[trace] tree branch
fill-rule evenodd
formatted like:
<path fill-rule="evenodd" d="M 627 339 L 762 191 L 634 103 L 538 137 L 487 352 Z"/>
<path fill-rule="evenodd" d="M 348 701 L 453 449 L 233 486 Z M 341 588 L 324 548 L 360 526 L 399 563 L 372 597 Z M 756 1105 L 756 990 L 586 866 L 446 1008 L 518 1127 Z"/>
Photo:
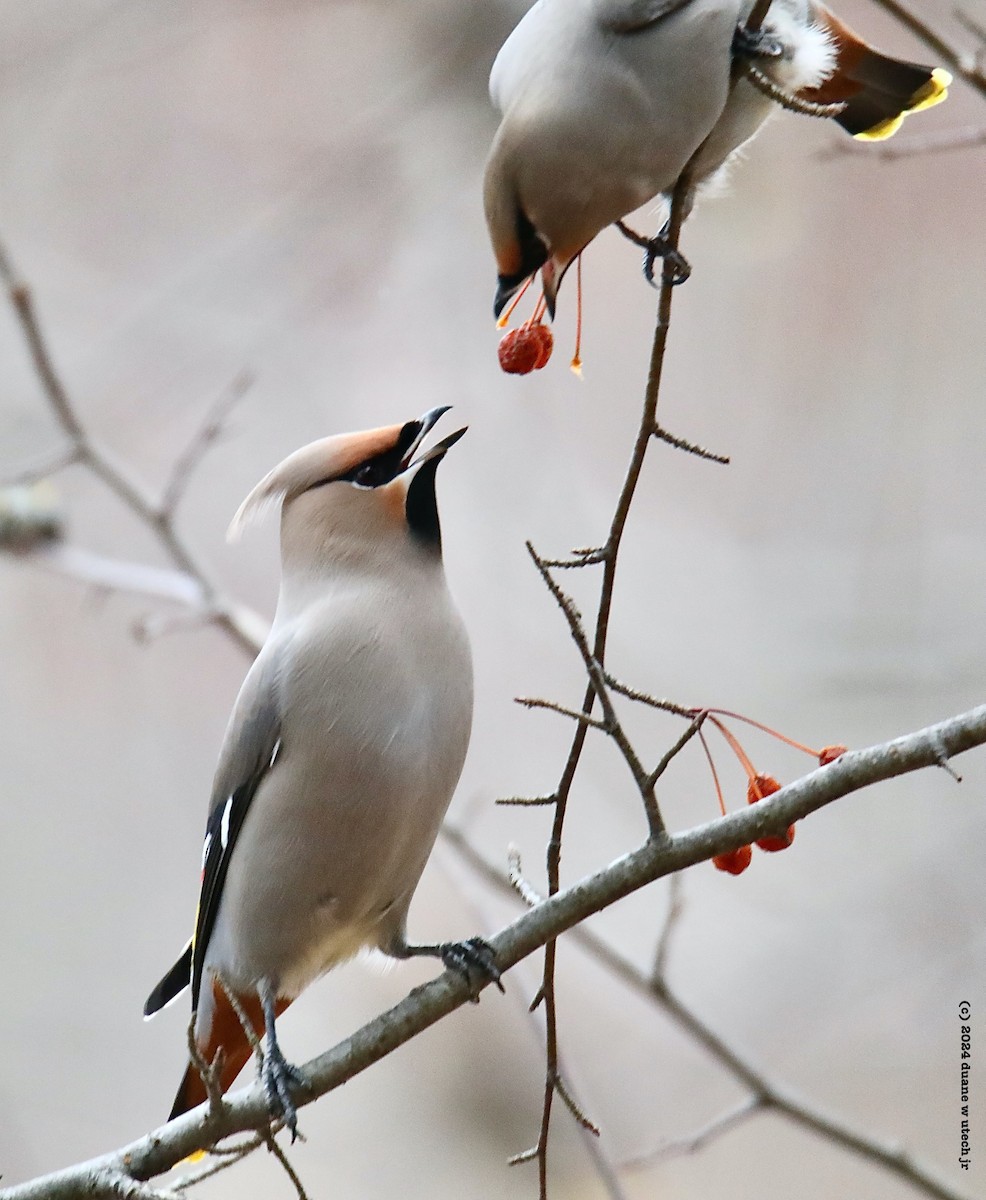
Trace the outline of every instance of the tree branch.
<path fill-rule="evenodd" d="M 921 768 L 938 765 L 941 747 L 950 758 L 986 742 L 986 709 L 986 704 L 939 724 L 868 749 L 854 751 L 792 783 L 756 805 L 670 837 L 665 843 L 649 842 L 523 913 L 489 942 L 500 967 L 504 971 L 589 917 L 655 880 L 776 831 L 861 788 Z M 222 1114 L 211 1114 L 205 1105 L 109 1155 L 0 1191 L 0 1200 L 76 1200 L 80 1197 L 150 1197 L 149 1189 L 134 1191 L 134 1186 L 163 1173 L 195 1151 L 238 1132 L 267 1129 L 269 1119 L 263 1089 L 256 1083 L 226 1100 Z M 473 994 L 469 984 L 454 972 L 447 972 L 410 992 L 405 999 L 305 1066 L 306 1086 L 296 1098 L 299 1108 L 342 1085 L 465 1003 Z M 868 1156 L 942 1200 L 965 1200 L 902 1152 L 888 1146 L 874 1154 L 872 1141 L 774 1088 L 772 1107 Z M 720 1042 L 716 1059 L 732 1062 L 754 1091 L 764 1087 L 763 1077 Z M 649 984 L 607 947 L 604 952 L 612 970 L 635 986 L 651 992 Z M 578 938 L 584 945 L 589 933 L 580 929 Z"/>

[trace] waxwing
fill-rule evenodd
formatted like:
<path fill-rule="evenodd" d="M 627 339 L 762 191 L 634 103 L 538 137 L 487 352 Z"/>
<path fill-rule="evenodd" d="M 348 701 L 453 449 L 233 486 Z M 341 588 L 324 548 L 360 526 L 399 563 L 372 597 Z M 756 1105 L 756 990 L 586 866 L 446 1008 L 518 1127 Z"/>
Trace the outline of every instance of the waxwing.
<path fill-rule="evenodd" d="M 190 985 L 196 1046 L 207 1064 L 221 1051 L 220 1084 L 226 1091 L 251 1055 L 237 1006 L 266 1042 L 262 1078 L 270 1108 L 296 1131 L 290 1089 L 297 1076 L 278 1048 L 274 1020 L 315 978 L 369 946 L 397 958 L 429 954 L 466 973 L 473 967 L 498 980 L 492 955 L 483 941 L 410 946 L 404 934 L 408 908 L 458 780 L 468 745 L 472 715 L 472 665 L 467 634 L 445 584 L 435 487 L 436 468 L 462 429 L 414 460 L 418 446 L 446 408 L 433 409 L 417 421 L 316 441 L 288 457 L 255 487 L 236 514 L 231 532 L 267 505 L 281 505 L 281 587 L 272 629 L 240 691 L 224 738 L 210 803 L 203 853 L 201 889 L 193 939 L 145 1003 L 149 1017 Z M 208 1095 L 196 1068 L 188 1066 L 170 1116 L 175 1117 L 203 1101 Z"/>
<path fill-rule="evenodd" d="M 498 272 L 495 314 L 540 267 L 547 308 L 553 315 L 556 291 L 569 264 L 600 231 L 656 197 L 669 194 L 693 154 L 705 143 L 692 171 L 695 187 L 709 180 L 744 142 L 754 135 L 783 96 L 818 106 L 843 106 L 830 114 L 849 133 L 864 140 L 889 137 L 906 114 L 944 100 L 950 79 L 947 72 L 889 58 L 868 46 L 822 5 L 809 0 L 774 0 L 759 32 L 743 30 L 753 0 L 538 0 L 506 40 L 492 67 L 489 93 L 503 117 L 486 166 L 484 193 L 486 217 Z M 729 90 L 734 55 L 756 65 L 762 87 L 743 76 Z"/>

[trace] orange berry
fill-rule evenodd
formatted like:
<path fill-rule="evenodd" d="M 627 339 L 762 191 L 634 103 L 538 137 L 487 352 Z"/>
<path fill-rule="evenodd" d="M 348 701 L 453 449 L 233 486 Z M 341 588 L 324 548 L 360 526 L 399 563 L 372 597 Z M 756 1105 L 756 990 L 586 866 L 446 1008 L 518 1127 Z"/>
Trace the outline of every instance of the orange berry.
<path fill-rule="evenodd" d="M 534 365 L 534 370 L 540 370 L 546 365 L 551 356 L 554 341 L 552 332 L 546 325 L 538 324 L 531 327 L 531 333 L 536 336 L 538 349 L 538 358 Z"/>
<path fill-rule="evenodd" d="M 766 835 L 756 841 L 756 845 L 761 849 L 767 852 L 776 852 L 787 848 L 792 844 L 795 834 L 795 828 L 792 823 L 783 835 Z"/>
<path fill-rule="evenodd" d="M 847 747 L 843 745 L 831 745 L 823 747 L 819 753 L 819 764 L 822 766 L 827 765 L 835 761 L 847 752 Z"/>
<path fill-rule="evenodd" d="M 749 804 L 753 804 L 780 790 L 781 786 L 774 776 L 766 775 L 758 775 L 750 778 L 748 786 L 747 799 Z M 756 840 L 756 845 L 761 849 L 768 852 L 775 852 L 785 849 L 790 846 L 794 839 L 795 829 L 792 823 L 783 835 L 768 835 Z"/>
<path fill-rule="evenodd" d="M 747 794 L 748 804 L 753 804 L 780 790 L 781 786 L 774 776 L 768 775 L 756 775 L 749 779 Z"/>
<path fill-rule="evenodd" d="M 752 861 L 752 849 L 750 845 L 743 845 L 734 850 L 722 853 L 713 857 L 712 862 L 717 869 L 734 875 L 738 875 L 745 871 Z"/>
<path fill-rule="evenodd" d="M 526 374 L 544 365 L 550 355 L 550 346 L 545 350 L 545 340 L 541 332 L 543 327 L 538 326 L 522 326 L 505 334 L 499 343 L 498 350 L 499 364 L 504 372 L 514 374 Z M 544 330 L 550 339 L 550 331 Z"/>

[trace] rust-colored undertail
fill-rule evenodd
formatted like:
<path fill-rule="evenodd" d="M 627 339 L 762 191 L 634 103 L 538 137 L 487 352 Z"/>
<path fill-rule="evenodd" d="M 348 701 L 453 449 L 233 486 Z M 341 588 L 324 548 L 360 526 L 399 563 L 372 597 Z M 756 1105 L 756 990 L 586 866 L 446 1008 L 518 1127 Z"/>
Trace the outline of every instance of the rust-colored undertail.
<path fill-rule="evenodd" d="M 894 135 L 907 114 L 933 105 L 945 99 L 952 78 L 943 70 L 889 57 L 871 48 L 831 12 L 817 4 L 817 17 L 825 25 L 837 51 L 837 65 L 831 77 L 818 87 L 801 91 L 798 97 L 820 104 L 845 103 L 845 110 L 834 119 L 853 136 L 866 140 L 881 140 Z"/>
<path fill-rule="evenodd" d="M 218 1051 L 222 1051 L 219 1075 L 222 1093 L 226 1092 L 232 1085 L 252 1054 L 252 1048 L 239 1018 L 222 987 L 213 979 L 212 988 L 215 1006 L 209 1040 L 206 1045 L 199 1045 L 199 1051 L 205 1061 L 212 1064 Z M 206 1101 L 208 1093 L 196 1067 L 190 1063 L 179 1087 L 169 1118 L 173 1119 Z M 264 1037 L 265 1024 L 259 998 L 256 994 L 236 997 L 258 1039 Z M 290 1005 L 291 999 L 278 998 L 275 1010 L 277 1017 Z"/>

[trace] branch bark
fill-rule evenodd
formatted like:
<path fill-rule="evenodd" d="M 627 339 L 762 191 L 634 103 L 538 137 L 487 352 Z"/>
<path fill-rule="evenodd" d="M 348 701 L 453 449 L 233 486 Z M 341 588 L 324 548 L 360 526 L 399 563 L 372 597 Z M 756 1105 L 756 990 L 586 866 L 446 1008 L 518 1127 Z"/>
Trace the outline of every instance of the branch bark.
<path fill-rule="evenodd" d="M 922 730 L 867 749 L 847 752 L 841 759 L 789 784 L 759 804 L 661 840 L 652 840 L 528 910 L 489 941 L 501 970 L 506 970 L 585 919 L 652 882 L 782 828 L 863 787 L 932 765 L 986 743 L 986 704 L 967 712 Z M 226 1101 L 221 1114 L 211 1114 L 205 1105 L 111 1154 L 0 1191 L 0 1200 L 72 1200 L 109 1198 L 147 1200 L 160 1194 L 143 1185 L 195 1151 L 238 1132 L 267 1129 L 268 1115 L 263 1089 L 255 1083 Z M 471 999 L 471 990 L 459 976 L 448 972 L 410 992 L 404 1000 L 304 1067 L 307 1087 L 295 1097 L 300 1108 L 347 1082 Z M 948 1200 L 965 1200 L 961 1193 L 948 1189 L 927 1193 Z"/>

